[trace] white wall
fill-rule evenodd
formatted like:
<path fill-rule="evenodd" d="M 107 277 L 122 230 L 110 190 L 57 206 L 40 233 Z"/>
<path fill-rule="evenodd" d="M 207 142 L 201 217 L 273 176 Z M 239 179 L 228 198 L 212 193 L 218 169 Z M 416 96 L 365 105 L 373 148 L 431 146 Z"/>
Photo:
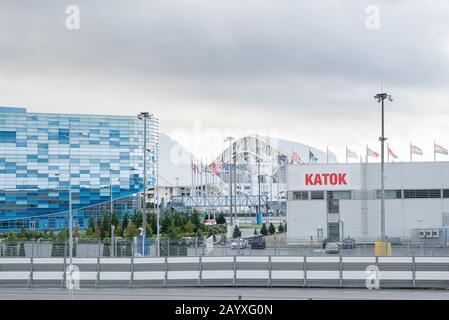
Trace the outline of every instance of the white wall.
<path fill-rule="evenodd" d="M 403 239 L 409 239 L 414 237 L 415 229 L 443 228 L 443 215 L 449 215 L 449 199 L 445 199 L 386 199 L 386 236 L 391 237 L 399 237 Z M 289 165 L 287 173 L 288 191 L 325 190 L 361 190 L 361 163 L 347 164 Z M 386 172 L 385 189 L 449 189 L 449 162 L 421 162 L 417 163 L 386 163 Z M 324 237 L 326 237 L 327 229 L 326 200 L 291 200 L 287 202 L 288 242 L 294 244 L 294 240 L 310 238 L 311 234 L 316 239 L 316 230 L 319 225 L 323 226 Z M 362 239 L 363 235 L 361 200 L 340 200 L 340 218 L 344 220 L 345 236 Z M 304 184 L 304 174 L 309 173 L 337 173 L 342 172 L 348 173 L 347 186 L 308 186 Z M 373 240 L 380 238 L 380 200 L 367 200 L 368 239 Z M 367 173 L 367 190 L 380 190 L 380 163 L 368 164 Z"/>
<path fill-rule="evenodd" d="M 326 200 L 305 200 L 303 201 L 287 201 L 287 235 L 288 239 L 287 240 L 289 244 L 294 244 L 301 240 L 310 240 L 311 235 L 315 240 L 317 236 L 317 228 L 320 227 L 323 229 L 323 235 L 325 239 L 327 235 Z"/>

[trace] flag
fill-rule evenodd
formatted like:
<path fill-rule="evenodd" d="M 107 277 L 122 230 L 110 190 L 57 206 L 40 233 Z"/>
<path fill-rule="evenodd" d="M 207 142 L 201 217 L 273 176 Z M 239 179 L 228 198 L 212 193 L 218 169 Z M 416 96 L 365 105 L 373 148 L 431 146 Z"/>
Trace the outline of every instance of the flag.
<path fill-rule="evenodd" d="M 410 150 L 411 154 L 423 155 L 423 151 L 418 147 L 414 145 L 411 144 L 410 146 Z"/>
<path fill-rule="evenodd" d="M 299 162 L 301 159 L 300 155 L 296 152 L 294 151 L 292 152 L 291 161 L 294 162 Z"/>
<path fill-rule="evenodd" d="M 388 152 L 389 156 L 393 157 L 394 158 L 398 158 L 398 157 L 388 146 Z"/>
<path fill-rule="evenodd" d="M 439 145 L 434 143 L 434 153 L 439 153 L 444 155 L 448 155 L 448 150 L 445 148 Z"/>
<path fill-rule="evenodd" d="M 216 174 L 220 173 L 220 169 L 216 164 L 214 161 L 209 167 L 212 173 Z"/>
<path fill-rule="evenodd" d="M 372 150 L 367 146 L 367 156 L 376 157 L 376 158 L 379 157 L 379 154 L 375 152 Z"/>
<path fill-rule="evenodd" d="M 357 159 L 358 157 L 357 153 L 347 148 L 346 149 L 346 156 L 349 158 L 353 158 Z"/>
<path fill-rule="evenodd" d="M 309 162 L 312 161 L 316 162 L 318 159 L 312 152 L 313 151 L 309 150 Z"/>
<path fill-rule="evenodd" d="M 327 155 L 328 161 L 332 161 L 337 162 L 337 158 L 335 154 L 327 149 Z"/>
<path fill-rule="evenodd" d="M 286 155 L 279 153 L 278 154 L 278 163 L 282 166 L 286 164 L 287 163 L 288 157 Z"/>

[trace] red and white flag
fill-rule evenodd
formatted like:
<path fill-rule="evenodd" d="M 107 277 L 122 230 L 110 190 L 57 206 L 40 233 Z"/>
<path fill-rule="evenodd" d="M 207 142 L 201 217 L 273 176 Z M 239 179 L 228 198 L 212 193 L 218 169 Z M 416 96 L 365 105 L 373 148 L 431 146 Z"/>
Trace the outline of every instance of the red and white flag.
<path fill-rule="evenodd" d="M 216 174 L 220 173 L 221 170 L 220 169 L 216 164 L 214 161 L 209 167 L 212 173 Z"/>
<path fill-rule="evenodd" d="M 448 150 L 445 148 L 435 143 L 434 144 L 434 153 L 440 153 L 438 154 L 448 155 Z"/>
<path fill-rule="evenodd" d="M 410 146 L 410 150 L 411 154 L 423 155 L 423 151 L 418 147 L 414 145 L 411 144 Z"/>
<path fill-rule="evenodd" d="M 388 146 L 388 150 L 389 156 L 390 156 L 394 158 L 398 158 L 398 157 Z"/>
<path fill-rule="evenodd" d="M 379 154 L 375 152 L 372 150 L 367 146 L 367 156 L 369 156 L 377 158 L 379 157 Z"/>
<path fill-rule="evenodd" d="M 293 151 L 291 156 L 291 160 L 294 162 L 299 162 L 301 159 L 300 155 L 297 152 Z"/>

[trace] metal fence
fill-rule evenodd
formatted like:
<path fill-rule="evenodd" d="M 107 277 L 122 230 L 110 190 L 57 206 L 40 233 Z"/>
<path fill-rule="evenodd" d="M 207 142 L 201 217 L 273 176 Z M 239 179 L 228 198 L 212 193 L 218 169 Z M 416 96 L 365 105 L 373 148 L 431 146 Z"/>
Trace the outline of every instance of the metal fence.
<path fill-rule="evenodd" d="M 449 288 L 449 257 L 358 257 L 328 256 L 324 257 L 310 256 L 200 256 L 198 257 L 167 257 L 73 258 L 74 273 L 73 282 L 75 288 L 86 287 L 135 287 L 204 286 L 262 286 L 266 287 L 281 286 L 308 287 L 349 287 L 364 288 L 377 282 L 379 288 Z M 10 286 L 19 287 L 67 287 L 69 258 L 50 258 L 2 257 L 0 261 L 0 287 Z"/>
<path fill-rule="evenodd" d="M 251 240 L 242 245 L 229 241 L 222 245 L 218 242 L 210 243 L 206 240 L 200 241 L 192 241 L 188 239 L 161 239 L 158 253 L 157 241 L 153 238 L 149 242 L 149 248 L 145 255 L 149 257 L 211 256 L 328 256 L 321 248 L 320 243 L 313 243 L 298 245 L 289 245 L 281 238 L 267 238 L 265 248 L 252 248 Z M 69 257 L 69 247 L 67 241 L 34 240 L 30 241 L 0 239 L 0 257 Z M 81 240 L 74 243 L 73 257 L 87 258 L 106 257 L 132 257 L 141 256 L 141 248 L 133 241 L 121 240 L 113 241 L 91 241 Z M 449 246 L 417 244 L 409 242 L 401 245 L 392 245 L 391 256 L 449 256 Z M 339 253 L 331 255 L 354 256 L 374 256 L 374 246 L 370 244 L 358 244 L 352 249 L 340 249 Z"/>

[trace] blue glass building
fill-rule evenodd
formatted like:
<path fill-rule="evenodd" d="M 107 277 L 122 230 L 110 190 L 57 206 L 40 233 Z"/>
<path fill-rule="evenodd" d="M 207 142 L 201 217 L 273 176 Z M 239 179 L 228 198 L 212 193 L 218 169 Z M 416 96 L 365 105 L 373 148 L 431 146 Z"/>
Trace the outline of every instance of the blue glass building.
<path fill-rule="evenodd" d="M 0 232 L 19 230 L 23 228 L 31 230 L 59 230 L 68 226 L 69 187 L 72 193 L 73 226 L 78 225 L 82 228 L 87 228 L 89 217 L 110 214 L 112 201 L 112 210 L 122 216 L 126 213 L 133 214 L 139 209 L 139 194 L 143 189 L 143 121 L 134 116 L 115 116 L 30 113 L 24 108 L 0 107 Z M 158 120 L 152 116 L 147 122 L 147 141 L 148 157 L 147 166 L 148 188 L 154 186 L 156 177 L 155 173 L 158 149 Z"/>

